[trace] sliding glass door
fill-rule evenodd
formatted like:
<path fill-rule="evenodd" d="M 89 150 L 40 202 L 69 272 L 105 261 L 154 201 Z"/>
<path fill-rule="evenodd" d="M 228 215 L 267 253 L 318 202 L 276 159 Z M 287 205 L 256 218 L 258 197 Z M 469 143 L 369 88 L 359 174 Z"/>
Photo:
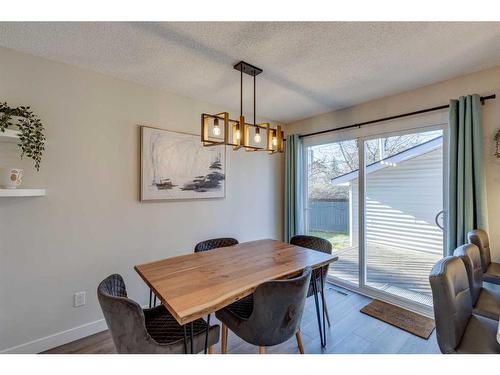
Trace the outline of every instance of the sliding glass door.
<path fill-rule="evenodd" d="M 359 282 L 358 230 L 358 224 L 357 215 L 353 215 L 358 209 L 358 189 L 357 184 L 353 184 L 348 181 L 348 177 L 357 173 L 359 166 L 358 140 L 344 140 L 325 144 L 307 147 L 307 156 L 306 211 L 306 234 L 322 237 L 330 241 L 337 254 L 341 254 L 340 260 L 330 267 L 330 276 L 337 278 L 342 281 L 357 286 Z"/>
<path fill-rule="evenodd" d="M 443 219 L 445 170 L 444 153 L 446 134 L 444 125 L 437 127 L 336 141 L 322 144 L 306 146 L 306 190 L 305 209 L 306 233 L 329 239 L 340 259 L 330 267 L 329 276 L 332 281 L 343 286 L 354 288 L 375 297 L 397 302 L 402 305 L 414 306 L 423 311 L 430 311 L 432 300 L 428 277 L 432 267 L 443 255 L 444 244 Z"/>
<path fill-rule="evenodd" d="M 432 296 L 428 280 L 432 266 L 443 256 L 443 230 L 439 227 L 443 208 L 443 130 L 400 134 L 364 140 L 364 175 L 365 243 L 364 250 L 366 269 L 365 285 L 395 296 L 432 307 Z"/>

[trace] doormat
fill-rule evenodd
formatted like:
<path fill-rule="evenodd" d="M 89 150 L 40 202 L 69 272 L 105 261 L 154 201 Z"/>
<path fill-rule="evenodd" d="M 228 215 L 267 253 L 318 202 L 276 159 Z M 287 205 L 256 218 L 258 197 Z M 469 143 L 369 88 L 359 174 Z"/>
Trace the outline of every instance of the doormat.
<path fill-rule="evenodd" d="M 363 313 L 385 322 L 408 332 L 421 338 L 428 339 L 435 328 L 435 324 L 433 319 L 424 316 L 397 306 L 386 303 L 379 300 L 374 300 L 360 310 Z"/>

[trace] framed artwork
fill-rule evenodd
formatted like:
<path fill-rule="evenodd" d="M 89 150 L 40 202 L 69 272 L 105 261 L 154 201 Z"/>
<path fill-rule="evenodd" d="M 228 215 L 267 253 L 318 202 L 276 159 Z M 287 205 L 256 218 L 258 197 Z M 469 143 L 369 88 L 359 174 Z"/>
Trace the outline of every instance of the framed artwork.
<path fill-rule="evenodd" d="M 171 200 L 221 198 L 225 198 L 225 146 L 203 147 L 199 135 L 195 135 L 164 130 L 145 126 L 141 126 L 141 201 L 154 200 Z"/>

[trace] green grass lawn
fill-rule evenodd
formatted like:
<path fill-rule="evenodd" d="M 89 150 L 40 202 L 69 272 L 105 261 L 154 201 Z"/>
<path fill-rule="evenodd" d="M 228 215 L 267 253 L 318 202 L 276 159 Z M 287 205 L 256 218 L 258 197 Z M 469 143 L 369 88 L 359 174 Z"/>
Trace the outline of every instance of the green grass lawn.
<path fill-rule="evenodd" d="M 350 245 L 350 239 L 349 234 L 345 233 L 328 232 L 320 231 L 311 231 L 310 230 L 309 235 L 320 237 L 330 241 L 334 249 L 339 249 L 343 248 L 351 246 Z"/>

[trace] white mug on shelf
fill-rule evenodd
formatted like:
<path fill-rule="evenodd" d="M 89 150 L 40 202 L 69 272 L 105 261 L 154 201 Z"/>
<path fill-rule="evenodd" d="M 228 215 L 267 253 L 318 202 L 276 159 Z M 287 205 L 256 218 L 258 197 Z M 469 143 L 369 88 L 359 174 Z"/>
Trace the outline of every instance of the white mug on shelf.
<path fill-rule="evenodd" d="M 15 189 L 21 185 L 23 173 L 23 169 L 15 168 L 0 168 L 0 186 L 4 188 L 11 189 Z"/>

